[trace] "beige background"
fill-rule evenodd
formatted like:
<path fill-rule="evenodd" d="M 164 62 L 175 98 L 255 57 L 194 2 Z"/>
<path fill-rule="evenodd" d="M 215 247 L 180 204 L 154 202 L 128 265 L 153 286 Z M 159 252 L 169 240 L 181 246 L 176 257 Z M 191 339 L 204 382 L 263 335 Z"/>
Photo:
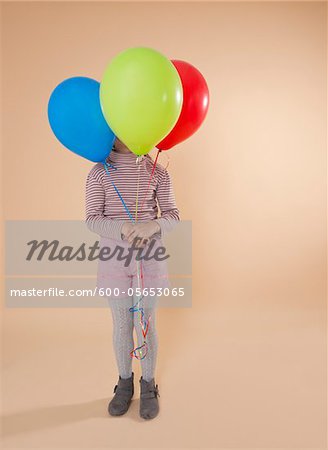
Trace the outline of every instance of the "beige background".
<path fill-rule="evenodd" d="M 100 79 L 107 61 L 124 48 L 147 44 L 170 57 L 191 61 L 206 76 L 211 92 L 210 112 L 204 125 L 194 137 L 170 152 L 170 169 L 182 218 L 193 220 L 193 307 L 189 309 L 160 309 L 158 316 L 160 343 L 157 377 L 161 392 L 161 414 L 155 421 L 143 423 L 138 416 L 136 399 L 126 417 L 114 419 L 107 416 L 106 409 L 117 376 L 111 345 L 111 319 L 108 311 L 101 309 L 3 310 L 2 392 L 5 448 L 43 447 L 70 448 L 293 448 L 325 448 L 326 410 L 325 203 L 326 99 L 326 3 L 318 3 L 125 3 L 2 3 L 3 161 L 5 219 L 80 219 L 84 217 L 84 183 L 91 164 L 65 150 L 55 140 L 47 124 L 46 110 L 49 94 L 56 84 L 69 76 L 84 75 Z M 139 365 L 135 364 L 136 377 L 140 375 Z"/>

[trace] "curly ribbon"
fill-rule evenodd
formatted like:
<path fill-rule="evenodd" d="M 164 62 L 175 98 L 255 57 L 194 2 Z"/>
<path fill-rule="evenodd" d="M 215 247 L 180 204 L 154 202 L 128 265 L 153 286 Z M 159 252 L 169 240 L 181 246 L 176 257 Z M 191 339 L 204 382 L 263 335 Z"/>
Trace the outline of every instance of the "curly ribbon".
<path fill-rule="evenodd" d="M 155 170 L 157 163 L 159 155 L 161 151 L 162 150 L 158 150 L 157 153 L 156 157 L 154 161 L 150 177 L 149 179 L 147 188 L 144 196 L 143 201 L 141 205 L 141 210 L 143 207 L 148 194 L 150 187 L 152 179 L 154 175 Z"/>
<path fill-rule="evenodd" d="M 144 309 L 139 305 L 145 296 L 141 296 L 136 303 L 130 310 L 132 312 L 140 312 L 140 323 L 142 332 L 144 339 L 143 344 L 135 348 L 130 352 L 130 356 L 140 360 L 144 359 L 147 354 L 148 350 L 146 339 L 149 327 L 151 317 L 150 315 L 147 321 L 145 318 Z M 154 161 L 147 188 L 140 208 L 142 210 L 143 207 L 146 200 L 155 171 L 159 156 L 162 151 L 158 149 L 156 157 Z M 137 262 L 138 286 L 140 289 L 140 278 L 143 290 L 143 278 L 142 265 L 140 261 Z M 139 193 L 140 171 L 140 164 L 138 168 L 139 172 L 138 175 L 138 179 L 136 201 L 136 216 L 135 220 L 137 223 L 138 215 Z M 165 170 L 169 164 L 169 157 L 167 157 L 167 164 Z M 140 162 L 138 157 L 136 163 Z"/>
<path fill-rule="evenodd" d="M 134 306 L 128 310 L 134 313 L 139 311 L 140 315 L 140 322 L 142 333 L 144 340 L 143 344 L 135 348 L 130 352 L 130 356 L 140 360 L 144 359 L 146 357 L 148 350 L 146 339 L 149 327 L 150 317 L 146 319 L 143 307 L 140 304 L 144 297 L 142 294 Z M 136 203 L 135 224 L 138 220 L 139 202 L 140 178 L 140 163 L 143 157 L 137 157 L 136 164 L 138 164 L 138 175 L 137 184 Z M 140 260 L 136 261 L 137 267 L 137 272 L 138 288 L 143 289 L 144 285 L 143 280 L 142 265 Z"/>
<path fill-rule="evenodd" d="M 140 304 L 144 297 L 142 294 L 135 304 L 128 310 L 133 313 L 138 312 L 140 313 L 140 322 L 142 333 L 144 340 L 143 344 L 134 348 L 130 353 L 130 356 L 140 360 L 144 359 L 146 357 L 148 350 L 148 346 L 146 341 L 146 337 L 149 329 L 149 325 L 151 317 L 147 319 L 145 317 L 144 308 Z M 116 170 L 118 169 L 106 161 L 103 163 L 105 170 L 109 177 L 112 185 L 121 201 L 130 219 L 133 223 L 137 223 L 138 218 L 139 206 L 140 173 L 140 163 L 143 157 L 137 157 L 136 162 L 138 165 L 138 177 L 137 182 L 136 205 L 135 217 L 134 219 L 126 204 L 121 194 L 112 179 L 109 168 Z M 158 150 L 152 169 L 147 188 L 140 209 L 142 209 L 146 199 L 155 170 L 159 155 L 162 150 Z M 136 261 L 137 265 L 137 272 L 138 288 L 143 290 L 144 284 L 144 279 L 141 261 Z"/>

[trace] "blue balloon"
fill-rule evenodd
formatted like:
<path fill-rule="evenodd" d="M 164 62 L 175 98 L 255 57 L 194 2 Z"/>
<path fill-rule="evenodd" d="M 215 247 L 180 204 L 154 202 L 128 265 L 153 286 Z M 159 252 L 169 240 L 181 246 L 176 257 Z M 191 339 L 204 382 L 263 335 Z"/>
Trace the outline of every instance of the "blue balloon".
<path fill-rule="evenodd" d="M 115 138 L 114 134 L 108 125 L 102 113 L 99 96 L 100 83 L 93 79 L 85 77 L 74 77 L 65 80 L 56 87 L 52 93 L 48 105 L 48 117 L 51 128 L 58 140 L 66 147 L 73 152 L 93 162 L 103 162 L 109 154 L 113 146 Z"/>

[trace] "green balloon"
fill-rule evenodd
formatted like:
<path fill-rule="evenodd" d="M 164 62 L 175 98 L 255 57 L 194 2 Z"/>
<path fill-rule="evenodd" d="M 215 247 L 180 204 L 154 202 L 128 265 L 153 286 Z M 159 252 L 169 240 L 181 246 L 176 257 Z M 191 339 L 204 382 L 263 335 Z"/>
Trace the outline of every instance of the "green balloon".
<path fill-rule="evenodd" d="M 145 155 L 160 142 L 172 130 L 178 119 L 182 108 L 183 96 L 182 84 L 178 73 L 171 61 L 160 53 L 150 48 L 138 47 L 126 50 L 116 56 L 106 68 L 100 87 L 100 98 L 103 114 L 110 127 L 119 139 L 136 155 Z"/>

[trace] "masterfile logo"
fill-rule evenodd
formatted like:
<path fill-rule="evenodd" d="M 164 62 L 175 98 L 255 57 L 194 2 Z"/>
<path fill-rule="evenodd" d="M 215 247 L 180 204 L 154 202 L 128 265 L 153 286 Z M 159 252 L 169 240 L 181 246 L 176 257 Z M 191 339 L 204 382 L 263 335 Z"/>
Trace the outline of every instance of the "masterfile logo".
<path fill-rule="evenodd" d="M 100 261 L 114 260 L 127 267 L 138 261 L 145 262 L 151 265 L 157 261 L 167 264 L 170 288 L 160 292 L 159 306 L 170 307 L 190 307 L 192 300 L 192 221 L 182 221 L 160 241 L 153 239 L 146 243 L 136 241 L 131 244 L 118 243 L 114 247 L 112 242 L 98 236 L 87 228 L 84 221 L 6 221 L 6 306 L 11 307 L 108 307 L 106 296 L 108 291 L 97 290 L 97 277 Z M 35 295 L 20 295 L 19 292 L 36 293 Z M 150 282 L 150 295 L 154 291 Z M 55 296 L 54 292 L 65 292 Z M 16 292 L 15 296 L 10 294 Z"/>

